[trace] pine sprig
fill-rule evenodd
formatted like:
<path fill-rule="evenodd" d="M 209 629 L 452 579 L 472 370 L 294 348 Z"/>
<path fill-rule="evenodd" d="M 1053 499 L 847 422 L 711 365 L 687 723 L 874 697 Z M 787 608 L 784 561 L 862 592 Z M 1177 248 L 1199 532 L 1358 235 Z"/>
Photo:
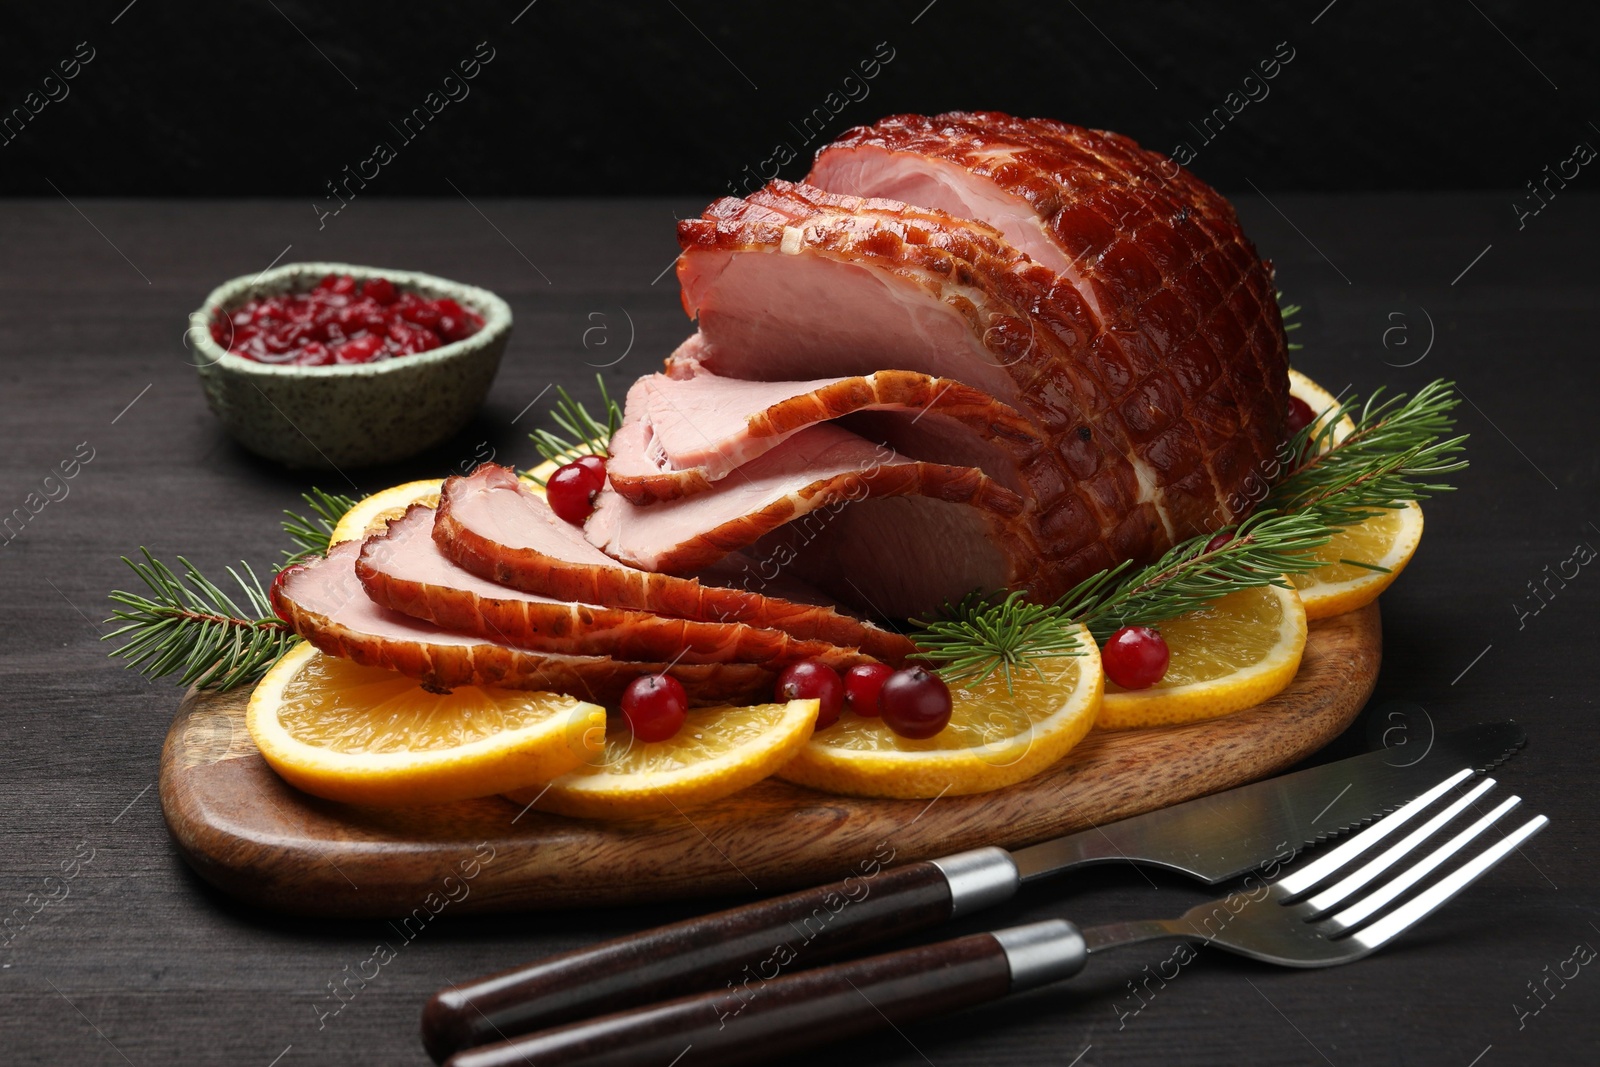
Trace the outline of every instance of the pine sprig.
<path fill-rule="evenodd" d="M 623 409 L 609 394 L 602 375 L 596 374 L 601 401 L 602 416 L 598 417 L 588 411 L 584 404 L 575 400 L 561 387 L 557 387 L 558 401 L 550 416 L 561 432 L 539 429 L 528 435 L 544 460 L 562 465 L 588 453 L 609 458 L 609 443 L 622 424 Z M 544 480 L 535 478 L 539 485 L 543 486 Z"/>
<path fill-rule="evenodd" d="M 1126 562 L 1089 578 L 1049 606 L 1026 605 L 1015 592 L 1003 598 L 970 596 L 931 619 L 916 620 L 918 650 L 952 680 L 973 684 L 1001 669 L 1010 674 L 1067 641 L 1082 624 L 1100 641 L 1125 625 L 1151 625 L 1205 606 L 1230 593 L 1266 585 L 1285 585 L 1284 577 L 1323 565 L 1308 555 L 1341 530 L 1380 513 L 1452 488 L 1439 477 L 1467 466 L 1459 456 L 1466 436 L 1450 436 L 1455 422 L 1449 413 L 1460 403 L 1448 382 L 1433 382 L 1408 399 L 1402 395 L 1341 404 L 1295 436 L 1280 454 L 1293 457 L 1254 515 L 1233 527 L 1195 537 L 1171 549 L 1154 563 L 1136 569 Z M 1348 416 L 1354 430 L 1343 434 L 1338 423 Z"/>
<path fill-rule="evenodd" d="M 1281 576 L 1311 570 L 1321 565 L 1306 553 L 1328 543 L 1335 531 L 1313 515 L 1261 513 L 1221 532 L 1232 536 L 1216 548 L 1208 547 L 1217 534 L 1201 535 L 1175 546 L 1154 563 L 1134 570 L 1125 564 L 1092 577 L 1063 596 L 1054 608 L 1064 618 L 1087 625 L 1097 640 L 1103 640 L 1125 625 L 1151 625 L 1206 606 L 1230 592 L 1265 585 L 1288 586 Z"/>
<path fill-rule="evenodd" d="M 142 563 L 122 557 L 150 590 L 149 596 L 114 590 L 109 599 L 121 606 L 113 610 L 111 621 L 124 623 L 104 639 L 127 638 L 111 655 L 128 660 L 128 665 L 153 679 L 178 673 L 180 684 L 227 690 L 256 679 L 300 638 L 272 612 L 267 593 L 248 563 L 241 563 L 243 576 L 231 566 L 226 570 L 242 592 L 242 604 L 204 576 L 185 558 L 177 557 L 184 574 L 180 576 L 141 547 Z"/>
<path fill-rule="evenodd" d="M 1301 328 L 1304 324 L 1299 321 L 1292 321 L 1303 309 L 1301 305 L 1295 304 L 1282 304 L 1283 293 L 1279 290 L 1276 295 L 1280 310 L 1280 315 L 1285 333 L 1290 333 Z M 1303 350 L 1304 345 L 1290 341 L 1286 346 L 1289 351 Z"/>
<path fill-rule="evenodd" d="M 281 526 L 297 548 L 284 550 L 285 560 L 280 569 L 310 559 L 325 555 L 330 547 L 331 535 L 338 522 L 357 504 L 354 498 L 314 488 L 301 496 L 313 513 L 308 517 L 285 509 Z"/>
<path fill-rule="evenodd" d="M 1274 486 L 1264 502 L 1264 507 L 1315 515 L 1333 527 L 1361 522 L 1378 512 L 1454 489 L 1437 478 L 1468 466 L 1460 457 L 1467 435 L 1448 436 L 1455 425 L 1451 412 L 1461 403 L 1450 382 L 1434 380 L 1408 399 L 1401 394 L 1384 399 L 1381 388 L 1363 404 L 1347 402 L 1303 431 L 1290 446 L 1290 454 L 1303 457 Z M 1338 423 L 1348 416 L 1355 424 L 1354 431 L 1341 438 Z"/>
<path fill-rule="evenodd" d="M 1021 591 L 1014 591 L 999 598 L 970 593 L 957 604 L 946 606 L 945 617 L 924 622 L 917 641 L 922 657 L 937 665 L 946 678 L 967 680 L 974 686 L 998 671 L 1003 673 L 1009 690 L 1015 668 L 1037 671 L 1036 659 L 1060 655 L 1081 655 L 1080 642 L 1074 629 L 1062 626 L 1060 616 L 1054 608 L 1025 601 Z M 973 642 L 973 634 L 981 635 L 981 643 Z"/>

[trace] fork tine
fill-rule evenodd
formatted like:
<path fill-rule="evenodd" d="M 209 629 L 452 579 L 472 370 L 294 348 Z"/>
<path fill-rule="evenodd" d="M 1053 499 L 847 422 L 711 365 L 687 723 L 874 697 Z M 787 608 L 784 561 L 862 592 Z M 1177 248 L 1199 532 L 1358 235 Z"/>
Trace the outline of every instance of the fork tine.
<path fill-rule="evenodd" d="M 1431 805 L 1446 792 L 1475 773 L 1471 768 L 1466 768 L 1451 776 L 1332 851 L 1283 877 L 1276 884 L 1291 897 L 1301 894 L 1376 845 Z"/>
<path fill-rule="evenodd" d="M 1495 786 L 1495 779 L 1484 779 L 1471 790 L 1453 802 L 1427 822 L 1379 855 L 1333 885 L 1308 899 L 1306 903 L 1319 914 L 1333 910 L 1433 836 L 1452 821 L 1469 805 Z"/>
<path fill-rule="evenodd" d="M 1541 815 L 1532 819 L 1490 848 L 1402 906 L 1371 925 L 1351 935 L 1352 939 L 1371 949 L 1379 947 L 1435 911 L 1497 864 L 1522 843 L 1544 828 L 1550 820 Z"/>
<path fill-rule="evenodd" d="M 1353 927 L 1380 910 L 1430 873 L 1520 803 L 1520 797 L 1512 796 L 1416 864 L 1365 898 L 1324 921 L 1323 925 L 1331 935 Z"/>

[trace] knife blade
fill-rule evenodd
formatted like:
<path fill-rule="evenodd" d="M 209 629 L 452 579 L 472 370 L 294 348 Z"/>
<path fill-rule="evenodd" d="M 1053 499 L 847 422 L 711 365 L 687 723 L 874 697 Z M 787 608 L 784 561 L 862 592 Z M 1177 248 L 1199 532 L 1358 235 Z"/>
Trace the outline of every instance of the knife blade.
<path fill-rule="evenodd" d="M 1511 756 L 1525 743 L 1526 733 L 1518 723 L 1508 722 L 1473 725 L 1435 738 L 1423 758 L 1413 758 L 1400 749 L 1382 749 L 1253 783 L 1010 852 L 1024 884 L 1082 865 L 1127 861 L 1174 870 L 1215 885 L 1270 862 L 1284 863 L 1301 849 L 1395 810 L 1444 774 L 1467 766 L 1482 774 Z"/>
<path fill-rule="evenodd" d="M 440 990 L 425 1006 L 422 1022 L 423 1045 L 439 1063 L 457 1050 L 690 992 L 728 987 L 730 1014 L 778 973 L 831 961 L 852 949 L 928 928 L 1012 898 L 1022 882 L 1039 880 L 1085 864 L 1127 861 L 1166 867 L 1214 883 L 1289 856 L 1285 853 L 1380 816 L 1415 797 L 1452 771 L 1487 770 L 1512 755 L 1526 738 L 1520 725 L 1502 723 L 1471 727 L 1436 739 L 1422 760 L 1395 749 L 1381 750 L 1238 788 L 1016 850 L 989 847 L 890 868 L 607 941 Z"/>

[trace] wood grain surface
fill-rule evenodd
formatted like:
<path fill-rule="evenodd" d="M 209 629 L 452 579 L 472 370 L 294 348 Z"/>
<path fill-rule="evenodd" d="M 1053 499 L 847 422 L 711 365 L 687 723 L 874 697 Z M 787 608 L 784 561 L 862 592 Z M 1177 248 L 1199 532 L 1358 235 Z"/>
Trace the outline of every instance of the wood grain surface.
<path fill-rule="evenodd" d="M 1378 607 L 1374 605 L 1312 624 L 1300 670 L 1289 688 L 1264 704 L 1237 714 L 1181 727 L 1093 732 L 1058 764 L 1029 780 L 991 793 L 926 800 L 889 800 L 832 796 L 772 779 L 711 805 L 628 822 L 605 822 L 527 811 L 500 797 L 426 807 L 380 809 L 339 804 L 303 794 L 281 780 L 262 759 L 245 730 L 248 690 L 226 694 L 192 691 L 182 700 L 162 753 L 159 797 L 174 839 L 197 873 L 219 888 L 253 905 L 304 915 L 401 917 L 462 883 L 458 863 L 476 854 L 478 868 L 460 910 L 578 907 L 737 893 L 755 882 L 765 891 L 831 881 L 888 841 L 897 863 L 929 858 L 984 845 L 1014 847 L 1147 811 L 1263 777 L 1296 763 L 1340 734 L 1364 705 L 1376 681 L 1382 646 Z"/>

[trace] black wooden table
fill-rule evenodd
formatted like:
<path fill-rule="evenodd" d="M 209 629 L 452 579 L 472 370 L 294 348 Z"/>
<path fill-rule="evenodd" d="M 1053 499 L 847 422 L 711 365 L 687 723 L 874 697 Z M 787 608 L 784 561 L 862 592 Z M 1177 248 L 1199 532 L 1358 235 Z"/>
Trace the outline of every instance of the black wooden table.
<path fill-rule="evenodd" d="M 284 545 L 277 519 L 312 484 L 350 493 L 443 472 L 488 453 L 524 465 L 555 384 L 587 391 L 597 367 L 617 386 L 650 369 L 687 331 L 672 274 L 674 217 L 699 209 L 699 201 L 359 201 L 322 228 L 307 202 L 50 202 L 0 205 L 0 515 L 45 500 L 0 546 L 0 827 L 0 1019 L 0 1063 L 426 1063 L 415 1033 L 421 1003 L 440 984 L 696 912 L 699 904 L 496 917 L 442 916 L 333 1015 L 327 993 L 392 934 L 381 921 L 303 921 L 235 906 L 191 875 L 168 840 L 153 787 L 160 746 L 179 693 L 106 659 L 106 591 L 133 581 L 118 557 L 145 546 L 168 561 L 181 552 L 210 574 L 241 558 L 265 568 Z M 1510 195 L 1240 197 L 1239 210 L 1291 299 L 1305 305 L 1296 364 L 1333 390 L 1411 389 L 1437 376 L 1459 382 L 1472 464 L 1456 494 L 1430 503 L 1422 552 L 1383 602 L 1387 658 L 1368 716 L 1326 754 L 1357 752 L 1391 711 L 1406 711 L 1416 731 L 1509 716 L 1526 722 L 1531 744 L 1499 777 L 1554 823 L 1477 887 L 1391 950 L 1349 968 L 1285 972 L 1207 952 L 1174 974 L 1168 946 L 1144 946 L 1097 959 L 1079 980 L 827 1053 L 833 1063 L 970 1064 L 1302 1063 L 1495 1065 L 1595 1062 L 1600 1036 L 1600 963 L 1600 879 L 1594 808 L 1600 565 L 1585 562 L 1600 544 L 1595 301 L 1600 201 L 1568 191 L 1518 231 Z M 517 317 L 510 353 L 479 420 L 447 445 L 394 469 L 313 475 L 280 471 L 231 445 L 206 409 L 181 341 L 187 314 L 220 280 L 297 259 L 333 259 L 423 270 L 489 287 L 507 297 Z M 1190 887 L 1121 867 L 1029 893 L 1000 920 L 1063 915 L 1089 922 L 1176 912 L 1199 897 Z M 44 477 L 74 457 L 81 462 L 65 487 Z"/>

